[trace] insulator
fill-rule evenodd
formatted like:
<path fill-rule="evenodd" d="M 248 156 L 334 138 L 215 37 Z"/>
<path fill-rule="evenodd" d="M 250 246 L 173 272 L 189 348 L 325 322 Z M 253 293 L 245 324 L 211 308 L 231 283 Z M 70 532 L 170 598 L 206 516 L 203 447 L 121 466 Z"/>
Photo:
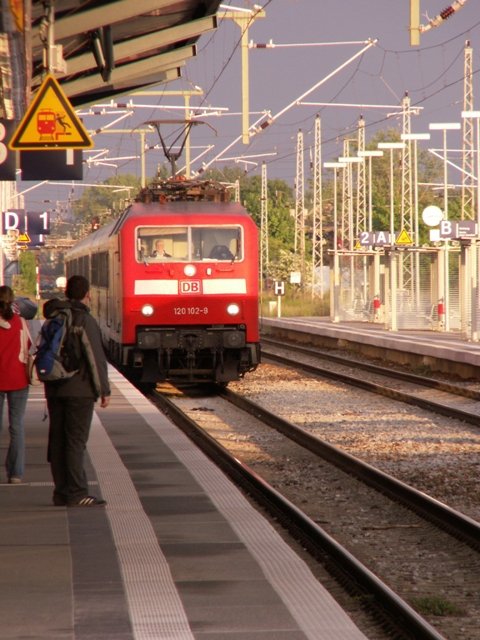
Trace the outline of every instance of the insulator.
<path fill-rule="evenodd" d="M 455 9 L 451 6 L 449 6 L 440 13 L 441 18 L 444 20 L 445 20 L 450 17 L 454 12 L 455 14 Z"/>

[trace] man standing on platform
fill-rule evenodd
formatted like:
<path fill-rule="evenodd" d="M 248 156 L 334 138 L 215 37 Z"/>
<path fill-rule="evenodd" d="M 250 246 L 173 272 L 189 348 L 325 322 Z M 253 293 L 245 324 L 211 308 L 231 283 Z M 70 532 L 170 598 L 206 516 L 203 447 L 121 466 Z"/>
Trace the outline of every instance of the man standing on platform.
<path fill-rule="evenodd" d="M 111 392 L 108 378 L 107 365 L 99 327 L 95 319 L 91 316 L 87 305 L 89 301 L 89 281 L 81 275 L 74 275 L 68 279 L 65 292 L 67 300 L 51 299 L 44 304 L 43 312 L 46 319 L 53 317 L 61 309 L 69 308 L 72 312 L 72 324 L 78 368 L 77 372 L 70 378 L 60 381 L 45 382 L 45 390 L 50 422 L 49 426 L 48 457 L 55 486 L 53 496 L 53 502 L 55 506 L 84 507 L 102 506 L 107 503 L 100 498 L 89 495 L 86 474 L 84 468 L 84 457 L 96 400 L 100 397 L 100 406 L 104 408 L 108 407 Z"/>

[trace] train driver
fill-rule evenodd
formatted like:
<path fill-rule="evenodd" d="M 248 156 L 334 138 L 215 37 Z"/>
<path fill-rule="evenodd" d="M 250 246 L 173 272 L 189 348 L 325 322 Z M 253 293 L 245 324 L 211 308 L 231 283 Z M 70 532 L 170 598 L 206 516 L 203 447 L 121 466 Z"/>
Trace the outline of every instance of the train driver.
<path fill-rule="evenodd" d="M 154 245 L 154 249 L 151 254 L 151 257 L 155 257 L 159 258 L 164 257 L 172 257 L 170 254 L 165 251 L 164 244 L 164 240 L 160 239 L 159 239 L 157 240 L 156 240 Z"/>

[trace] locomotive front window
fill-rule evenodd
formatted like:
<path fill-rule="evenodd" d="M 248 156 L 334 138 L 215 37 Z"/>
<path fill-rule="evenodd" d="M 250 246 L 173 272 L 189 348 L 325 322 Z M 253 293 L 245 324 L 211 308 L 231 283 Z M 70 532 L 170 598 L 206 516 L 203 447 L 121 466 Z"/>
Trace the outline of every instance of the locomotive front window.
<path fill-rule="evenodd" d="M 238 226 L 232 227 L 201 226 L 181 227 L 155 227 L 141 227 L 137 229 L 136 244 L 137 261 L 144 263 L 170 261 L 180 262 L 197 261 L 237 261 L 243 259 L 243 241 L 242 228 Z"/>
<path fill-rule="evenodd" d="M 243 254 L 242 231 L 241 227 L 223 227 L 205 226 L 203 227 L 192 227 L 191 234 L 193 253 L 193 259 L 197 260 L 236 261 L 243 259 Z"/>
<path fill-rule="evenodd" d="M 143 262 L 183 261 L 188 260 L 188 231 L 187 227 L 142 227 L 137 230 L 137 260 Z"/>

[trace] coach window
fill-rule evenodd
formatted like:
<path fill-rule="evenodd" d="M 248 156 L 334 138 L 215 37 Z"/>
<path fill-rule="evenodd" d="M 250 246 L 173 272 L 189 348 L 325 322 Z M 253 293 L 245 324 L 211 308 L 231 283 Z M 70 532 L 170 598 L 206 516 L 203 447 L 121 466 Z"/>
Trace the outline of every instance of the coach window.
<path fill-rule="evenodd" d="M 67 277 L 74 275 L 82 275 L 91 281 L 90 264 L 90 259 L 88 255 L 73 259 L 66 264 L 66 273 Z"/>
<path fill-rule="evenodd" d="M 92 255 L 91 270 L 91 281 L 92 285 L 102 287 L 108 287 L 108 252 L 101 252 Z"/>

